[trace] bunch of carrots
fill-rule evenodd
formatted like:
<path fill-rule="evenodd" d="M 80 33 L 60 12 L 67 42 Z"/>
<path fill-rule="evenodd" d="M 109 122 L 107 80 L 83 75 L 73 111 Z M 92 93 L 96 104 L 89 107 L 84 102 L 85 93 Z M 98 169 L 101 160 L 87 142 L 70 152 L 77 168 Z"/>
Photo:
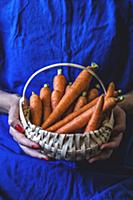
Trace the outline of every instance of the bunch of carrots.
<path fill-rule="evenodd" d="M 89 86 L 92 79 L 92 75 L 88 69 L 95 70 L 96 66 L 92 65 L 92 66 L 88 67 L 80 72 L 78 76 L 73 83 L 68 84 L 66 79 L 62 72 L 62 69 L 58 69 L 57 75 L 53 78 L 53 91 L 51 91 L 49 85 L 45 84 L 43 88 L 40 89 L 40 94 L 38 95 L 33 92 L 30 98 L 30 104 L 31 122 L 37 126 L 41 126 L 45 130 L 52 132 L 62 133 L 63 134 L 81 132 L 83 133 L 96 130 L 101 126 L 105 118 L 109 118 L 111 111 L 117 104 L 119 102 L 123 100 L 123 96 L 119 96 L 121 92 L 120 90 L 116 90 L 114 82 L 109 83 L 106 94 L 99 95 L 99 91 L 100 87 L 97 83 L 94 88 L 89 89 Z"/>

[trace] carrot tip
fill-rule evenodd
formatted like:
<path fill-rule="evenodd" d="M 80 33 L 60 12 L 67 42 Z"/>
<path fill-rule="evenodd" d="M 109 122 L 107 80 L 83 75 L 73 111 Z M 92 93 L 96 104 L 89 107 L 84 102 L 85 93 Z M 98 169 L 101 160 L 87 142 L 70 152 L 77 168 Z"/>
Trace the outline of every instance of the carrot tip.
<path fill-rule="evenodd" d="M 49 84 L 44 84 L 44 88 L 50 87 L 49 86 Z"/>
<path fill-rule="evenodd" d="M 36 92 L 32 91 L 32 95 L 35 95 L 35 93 Z"/>
<path fill-rule="evenodd" d="M 100 89 L 100 84 L 96 84 L 95 87 L 96 89 Z"/>
<path fill-rule="evenodd" d="M 69 82 L 69 86 L 73 85 L 72 84 L 72 82 Z"/>
<path fill-rule="evenodd" d="M 60 69 L 62 68 L 58 69 L 57 74 L 60 75 L 62 74 L 62 69 Z"/>
<path fill-rule="evenodd" d="M 86 97 L 87 93 L 85 90 L 83 93 L 82 91 L 82 96 L 85 97 Z"/>
<path fill-rule="evenodd" d="M 120 88 L 118 91 L 118 94 L 121 94 L 122 92 L 122 90 Z"/>
<path fill-rule="evenodd" d="M 116 99 L 118 99 L 118 102 L 120 102 L 124 100 L 124 96 L 120 96 Z"/>
<path fill-rule="evenodd" d="M 99 67 L 96 63 L 92 62 L 91 64 L 91 68 L 93 68 L 94 69 Z"/>

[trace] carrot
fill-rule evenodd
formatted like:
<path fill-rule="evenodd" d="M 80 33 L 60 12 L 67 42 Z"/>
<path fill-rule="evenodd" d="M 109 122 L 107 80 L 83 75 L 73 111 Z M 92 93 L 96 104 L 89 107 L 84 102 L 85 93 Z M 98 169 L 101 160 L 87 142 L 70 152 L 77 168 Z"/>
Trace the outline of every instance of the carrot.
<path fill-rule="evenodd" d="M 70 112 L 71 114 L 74 108 L 74 104 L 76 102 L 72 102 L 74 103 L 72 104 L 70 106 L 65 113 L 64 112 L 63 118 L 70 114 Z M 65 93 L 66 94 L 69 90 L 71 88 L 72 82 L 69 82 L 69 83 L 66 88 Z"/>
<path fill-rule="evenodd" d="M 117 97 L 122 93 L 122 90 L 116 90 L 118 91 L 114 91 L 114 95 L 112 96 Z"/>
<path fill-rule="evenodd" d="M 66 124 L 57 130 L 55 131 L 58 133 L 66 134 L 67 133 L 74 132 L 82 128 L 86 125 L 87 125 L 87 124 L 91 117 L 93 112 L 95 111 L 95 106 L 93 106 L 93 107 L 89 109 L 82 113 L 71 121 Z M 111 97 L 109 98 L 105 98 L 105 102 L 103 108 L 103 112 L 105 112 L 110 109 L 111 109 L 117 104 L 118 100 L 117 98 Z"/>
<path fill-rule="evenodd" d="M 104 95 L 101 95 L 98 101 L 97 102 L 95 109 L 92 115 L 90 120 L 87 125 L 85 131 L 86 132 L 97 130 L 100 126 L 102 120 L 103 114 L 102 110 L 103 112 L 104 99 Z"/>
<path fill-rule="evenodd" d="M 86 69 L 84 69 L 78 76 L 72 85 L 69 91 L 64 95 L 59 103 L 55 109 L 51 114 L 47 120 L 42 124 L 42 128 L 45 129 L 47 128 L 58 120 L 65 112 L 69 107 L 75 100 L 86 88 L 89 84 L 92 78 L 92 76 L 88 70 Z M 94 68 L 93 66 L 89 68 L 91 68 L 91 69 L 95 69 Z"/>
<path fill-rule="evenodd" d="M 42 104 L 41 100 L 39 96 L 33 92 L 32 91 L 32 95 L 30 97 L 30 107 L 31 117 L 31 121 L 34 125 L 39 126 L 40 126 L 42 117 Z"/>
<path fill-rule="evenodd" d="M 54 110 L 60 101 L 62 97 L 62 93 L 61 95 L 60 91 L 54 90 L 51 95 L 51 100 L 52 112 Z"/>
<path fill-rule="evenodd" d="M 48 84 L 44 84 L 44 86 L 45 87 L 41 88 L 40 93 L 40 99 L 42 100 L 43 108 L 43 121 L 47 119 L 51 113 L 51 109 L 52 111 L 51 106 L 51 92 Z"/>
<path fill-rule="evenodd" d="M 87 97 L 88 101 L 89 102 L 96 98 L 97 96 L 98 98 L 99 88 L 100 90 L 100 86 L 98 83 L 95 87 L 90 90 L 88 94 L 88 99 Z"/>
<path fill-rule="evenodd" d="M 66 86 L 65 93 L 67 93 L 68 92 L 72 84 L 72 82 L 68 82 L 70 83 Z"/>
<path fill-rule="evenodd" d="M 53 83 L 53 87 L 54 89 L 51 96 L 51 102 L 52 110 L 54 110 L 60 101 L 64 94 L 66 87 L 66 79 L 64 75 L 62 73 L 62 69 L 58 69 L 57 74 L 54 78 Z"/>
<path fill-rule="evenodd" d="M 53 86 L 54 90 L 59 91 L 63 97 L 65 91 L 66 85 L 67 82 L 65 77 L 62 73 L 62 69 L 58 69 L 57 74 L 54 78 L 53 82 Z"/>
<path fill-rule="evenodd" d="M 87 104 L 87 96 L 86 98 L 87 92 L 84 91 L 80 97 L 78 99 L 76 103 L 73 111 L 74 111 L 74 112 L 78 110 L 82 107 Z"/>
<path fill-rule="evenodd" d="M 67 116 L 63 119 L 56 123 L 50 127 L 45 130 L 47 130 L 53 132 L 60 128 L 61 127 L 68 123 L 75 118 L 81 114 L 95 105 L 98 100 L 99 97 L 97 97 L 97 98 L 87 104 L 81 108 L 79 110 L 72 113 Z"/>
<path fill-rule="evenodd" d="M 115 96 L 114 95 L 115 90 L 115 86 L 114 82 L 111 82 L 108 87 L 107 90 L 105 99 L 106 98 Z"/>

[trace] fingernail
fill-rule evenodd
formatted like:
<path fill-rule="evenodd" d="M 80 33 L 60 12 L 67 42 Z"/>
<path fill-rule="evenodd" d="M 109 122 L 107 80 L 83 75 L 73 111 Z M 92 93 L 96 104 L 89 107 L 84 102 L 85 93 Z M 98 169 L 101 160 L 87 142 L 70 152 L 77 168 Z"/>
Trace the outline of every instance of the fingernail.
<path fill-rule="evenodd" d="M 18 132 L 23 133 L 24 132 L 24 128 L 20 125 L 18 123 L 15 127 L 15 128 Z"/>
<path fill-rule="evenodd" d="M 32 148 L 35 149 L 40 149 L 40 146 L 36 144 L 37 145 L 32 145 Z"/>

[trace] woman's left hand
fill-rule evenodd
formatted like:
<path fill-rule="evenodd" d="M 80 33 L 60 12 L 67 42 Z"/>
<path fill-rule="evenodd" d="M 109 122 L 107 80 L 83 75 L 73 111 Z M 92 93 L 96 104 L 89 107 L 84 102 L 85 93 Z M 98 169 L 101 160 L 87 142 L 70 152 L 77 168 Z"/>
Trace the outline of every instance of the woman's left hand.
<path fill-rule="evenodd" d="M 90 159 L 89 158 L 89 163 L 92 163 L 98 160 L 101 160 L 108 159 L 111 155 L 113 151 L 113 149 L 114 149 L 118 148 L 122 140 L 124 132 L 125 132 L 126 128 L 126 116 L 125 111 L 118 106 L 117 105 L 114 109 L 114 114 L 115 124 L 114 128 L 112 132 L 112 136 L 110 142 L 108 143 L 106 143 L 101 146 L 101 151 L 102 149 L 101 153 L 96 156 L 95 156 Z"/>

